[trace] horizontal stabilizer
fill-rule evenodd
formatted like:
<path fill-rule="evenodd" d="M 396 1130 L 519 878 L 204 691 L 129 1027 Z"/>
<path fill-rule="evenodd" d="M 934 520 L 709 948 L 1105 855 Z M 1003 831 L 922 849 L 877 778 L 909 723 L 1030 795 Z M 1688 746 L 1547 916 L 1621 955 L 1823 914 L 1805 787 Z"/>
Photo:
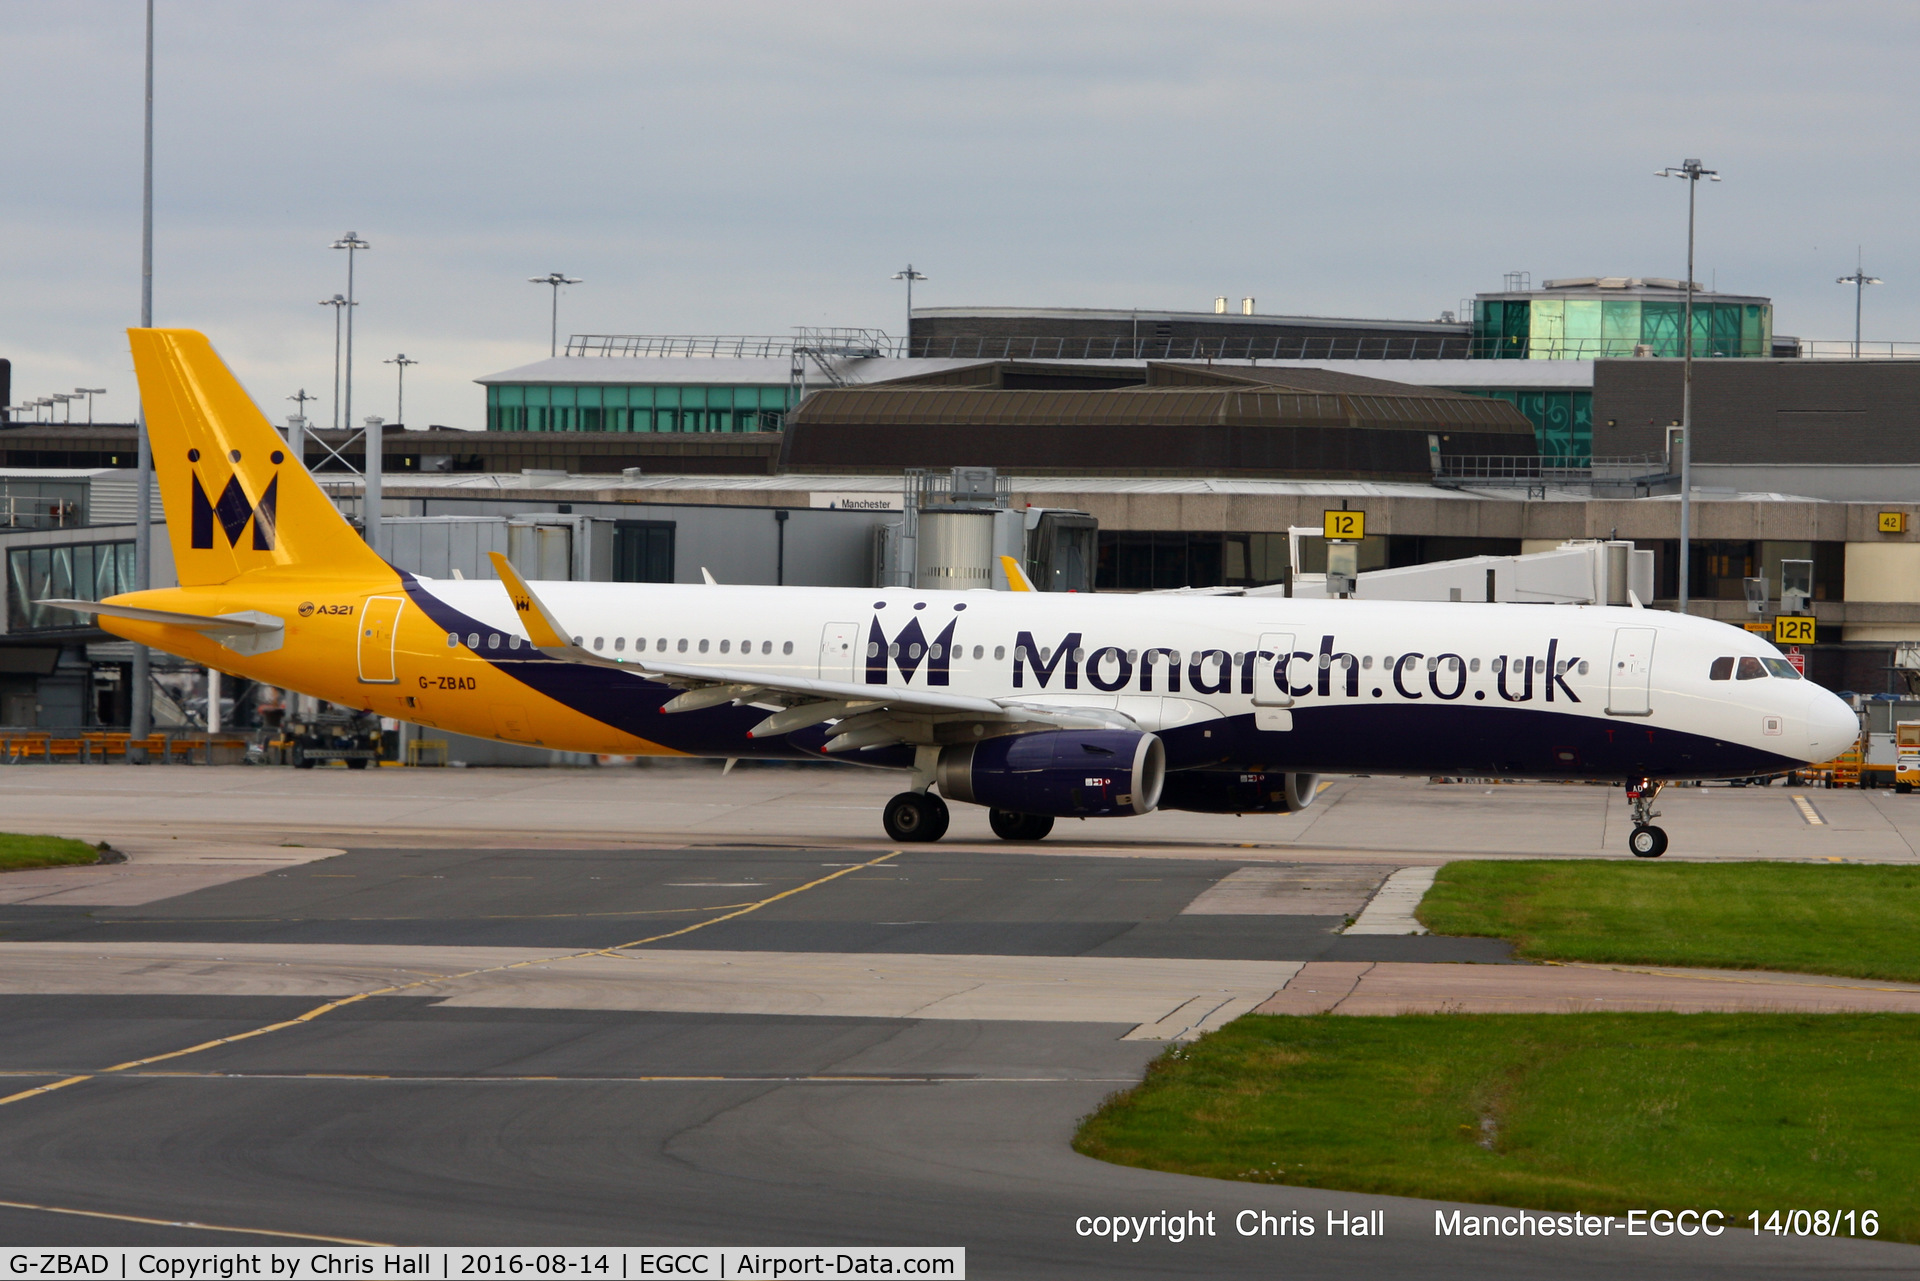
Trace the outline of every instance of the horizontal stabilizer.
<path fill-rule="evenodd" d="M 44 599 L 35 604 L 82 613 L 181 628 L 200 633 L 239 653 L 256 654 L 280 648 L 286 623 L 280 617 L 251 610 L 225 615 L 204 615 L 70 599 Z"/>

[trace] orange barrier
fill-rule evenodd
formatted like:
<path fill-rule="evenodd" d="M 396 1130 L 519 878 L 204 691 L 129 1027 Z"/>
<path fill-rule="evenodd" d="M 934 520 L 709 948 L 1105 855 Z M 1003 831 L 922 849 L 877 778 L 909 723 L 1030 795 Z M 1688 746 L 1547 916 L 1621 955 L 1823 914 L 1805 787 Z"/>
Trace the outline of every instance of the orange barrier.
<path fill-rule="evenodd" d="M 49 731 L 29 731 L 14 733 L 0 732 L 0 764 L 75 762 L 80 763 L 104 763 L 126 759 L 131 747 L 144 746 L 149 760 L 165 763 L 210 763 L 216 754 L 229 760 L 245 760 L 249 742 L 246 736 L 198 734 L 191 736 L 155 732 L 143 740 L 133 740 L 126 732 L 100 731 L 63 734 Z"/>

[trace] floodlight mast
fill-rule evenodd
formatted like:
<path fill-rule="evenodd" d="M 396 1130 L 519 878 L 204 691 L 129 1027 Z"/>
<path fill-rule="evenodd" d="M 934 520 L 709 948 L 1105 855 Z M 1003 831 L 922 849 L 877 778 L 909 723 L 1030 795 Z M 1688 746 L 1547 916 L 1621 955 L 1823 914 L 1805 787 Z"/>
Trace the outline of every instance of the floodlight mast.
<path fill-rule="evenodd" d="M 915 282 L 930 279 L 925 275 L 917 272 L 910 262 L 903 270 L 894 274 L 891 278 L 897 281 L 904 281 L 906 286 L 907 332 L 909 355 L 911 352 L 911 343 L 912 291 Z"/>
<path fill-rule="evenodd" d="M 303 386 L 295 395 L 285 398 L 298 404 L 298 413 L 289 419 L 288 441 L 291 453 L 304 467 L 305 463 L 305 433 L 309 424 L 305 412 L 305 403 L 319 398 L 306 393 Z"/>
<path fill-rule="evenodd" d="M 154 0 L 146 0 L 144 114 L 141 298 L 141 328 L 152 328 L 154 49 Z M 144 591 L 151 587 L 151 562 L 153 463 L 142 398 L 139 403 L 136 437 L 136 511 L 134 589 Z M 129 710 L 129 738 L 124 757 L 130 763 L 147 763 L 147 739 L 151 729 L 151 696 L 150 653 L 146 646 L 135 641 L 132 647 Z"/>
<path fill-rule="evenodd" d="M 404 429 L 405 420 L 404 413 L 404 376 L 406 367 L 420 363 L 418 360 L 409 358 L 402 352 L 395 357 L 382 362 L 397 365 L 397 382 L 396 423 Z"/>
<path fill-rule="evenodd" d="M 341 416 L 349 428 L 352 422 L 353 328 L 353 307 L 357 305 L 354 299 L 354 262 L 356 251 L 371 249 L 370 244 L 358 237 L 357 232 L 349 231 L 330 245 L 334 249 L 345 249 L 348 253 L 348 276 L 347 281 L 345 335 L 344 396 Z"/>
<path fill-rule="evenodd" d="M 1669 167 L 1656 172 L 1656 176 L 1685 178 L 1688 183 L 1687 267 L 1683 329 L 1683 395 L 1681 429 L 1681 499 L 1678 566 L 1678 604 L 1680 613 L 1689 613 L 1690 583 L 1691 481 L 1691 421 L 1693 342 L 1693 317 L 1695 233 L 1695 195 L 1698 181 L 1703 177 L 1715 182 L 1721 181 L 1718 172 L 1704 168 L 1698 159 L 1688 159 L 1679 167 Z"/>
<path fill-rule="evenodd" d="M 1860 250 L 1857 245 L 1856 266 L 1855 273 L 1837 278 L 1836 283 L 1853 284 L 1856 289 L 1856 319 L 1852 355 L 1854 359 L 1859 360 L 1861 352 L 1861 341 L 1862 299 L 1864 286 L 1885 283 L 1879 278 L 1867 275 L 1861 266 Z"/>
<path fill-rule="evenodd" d="M 92 388 L 76 387 L 74 391 L 76 395 L 85 395 L 87 399 L 87 425 L 93 425 L 93 399 L 94 395 L 106 394 L 106 388 Z"/>
<path fill-rule="evenodd" d="M 333 429 L 338 430 L 343 426 L 340 400 L 341 390 L 342 328 L 343 309 L 357 305 L 349 302 L 345 296 L 337 293 L 330 298 L 319 300 L 319 305 L 335 308 L 336 325 L 335 364 L 333 394 Z"/>
<path fill-rule="evenodd" d="M 552 312 L 550 338 L 550 358 L 557 356 L 557 301 L 559 287 L 584 282 L 580 279 L 567 277 L 563 272 L 554 271 L 543 277 L 528 278 L 529 283 L 544 284 L 552 286 Z"/>

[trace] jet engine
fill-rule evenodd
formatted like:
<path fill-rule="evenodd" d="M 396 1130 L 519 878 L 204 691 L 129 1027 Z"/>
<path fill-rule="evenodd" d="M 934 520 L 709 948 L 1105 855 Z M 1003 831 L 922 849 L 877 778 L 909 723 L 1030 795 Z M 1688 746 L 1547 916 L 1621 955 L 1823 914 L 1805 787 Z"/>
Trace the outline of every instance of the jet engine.
<path fill-rule="evenodd" d="M 944 748 L 935 774 L 943 797 L 1023 814 L 1063 817 L 1129 816 L 1150 813 L 1158 804 L 1166 775 L 1164 746 L 1154 734 L 1130 730 L 1092 729 L 1045 731 L 1002 736 Z"/>
<path fill-rule="evenodd" d="M 1161 808 L 1193 812 L 1247 814 L 1296 812 L 1312 804 L 1318 789 L 1318 774 L 1233 770 L 1184 770 L 1167 774 L 1161 797 Z"/>

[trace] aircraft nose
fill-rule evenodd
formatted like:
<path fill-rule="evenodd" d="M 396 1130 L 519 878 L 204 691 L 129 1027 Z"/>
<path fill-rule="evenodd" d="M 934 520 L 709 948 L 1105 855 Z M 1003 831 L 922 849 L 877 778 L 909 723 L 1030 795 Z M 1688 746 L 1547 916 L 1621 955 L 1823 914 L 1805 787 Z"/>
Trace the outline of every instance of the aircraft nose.
<path fill-rule="evenodd" d="M 1813 761 L 1830 760 L 1853 746 L 1860 733 L 1859 716 L 1847 703 L 1828 691 L 1814 687 L 1806 720 L 1808 732 L 1808 760 Z"/>

